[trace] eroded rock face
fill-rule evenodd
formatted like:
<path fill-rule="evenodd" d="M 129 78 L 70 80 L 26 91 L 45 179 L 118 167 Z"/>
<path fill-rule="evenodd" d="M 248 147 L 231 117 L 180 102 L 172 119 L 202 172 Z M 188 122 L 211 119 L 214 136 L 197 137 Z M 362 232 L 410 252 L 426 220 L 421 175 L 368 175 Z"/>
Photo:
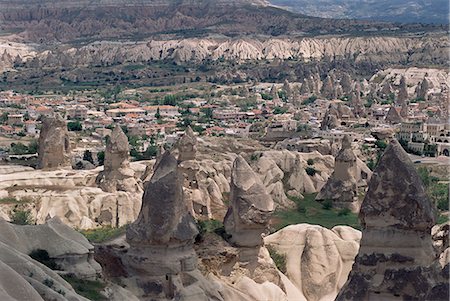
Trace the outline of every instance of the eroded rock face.
<path fill-rule="evenodd" d="M 38 161 L 38 168 L 42 169 L 53 170 L 63 168 L 71 168 L 70 155 L 70 142 L 68 132 L 65 121 L 58 114 L 54 117 L 44 117 L 39 138 Z"/>
<path fill-rule="evenodd" d="M 230 241 L 239 246 L 257 246 L 263 243 L 261 235 L 267 232 L 269 220 L 274 209 L 274 204 L 271 196 L 267 193 L 265 188 L 258 176 L 253 171 L 244 158 L 238 156 L 233 164 L 231 179 L 231 187 L 230 195 L 231 205 L 225 217 L 224 222 L 226 232 L 231 236 Z"/>
<path fill-rule="evenodd" d="M 348 281 L 339 294 L 337 300 L 393 300 L 406 299 L 429 300 L 448 300 L 448 273 L 443 273 L 437 259 L 437 255 L 432 245 L 431 230 L 435 223 L 435 210 L 426 193 L 420 178 L 407 154 L 396 140 L 392 140 L 382 157 L 375 171 L 369 184 L 369 188 L 361 207 L 360 217 L 363 228 L 360 249 Z"/>
<path fill-rule="evenodd" d="M 317 225 L 301 224 L 286 227 L 273 234 L 264 238 L 265 245 L 285 257 L 286 263 L 286 270 L 285 275 L 295 286 L 300 291 L 301 295 L 296 300 L 318 301 L 333 300 L 337 295 L 339 291 L 346 281 L 359 247 L 359 241 L 361 237 L 360 231 L 354 229 L 346 226 L 337 226 L 330 230 Z"/>
<path fill-rule="evenodd" d="M 59 218 L 55 217 L 47 221 L 44 225 L 27 226 L 22 226 L 11 224 L 0 218 L 0 241 L 25 254 L 29 254 L 34 251 L 39 250 L 45 250 L 48 254 L 50 258 L 54 260 L 59 269 L 75 275 L 79 278 L 96 278 L 101 272 L 101 267 L 93 258 L 94 248 L 83 235 L 75 231 L 61 222 Z"/>
<path fill-rule="evenodd" d="M 165 299 L 180 298 L 184 300 L 207 300 L 208 289 L 201 289 L 201 283 L 205 280 L 197 269 L 197 257 L 193 247 L 194 240 L 198 232 L 195 222 L 188 209 L 183 197 L 183 177 L 178 168 L 178 163 L 175 157 L 169 152 L 165 152 L 161 158 L 150 181 L 146 183 L 141 211 L 136 221 L 127 228 L 126 241 L 129 245 L 128 251 L 120 256 L 126 276 L 122 281 L 135 291 L 140 299 Z"/>
<path fill-rule="evenodd" d="M 44 224 L 48 218 L 58 216 L 64 224 L 80 229 L 91 229 L 100 226 L 123 226 L 132 222 L 137 218 L 140 209 L 143 192 L 128 192 L 124 191 L 106 192 L 95 186 L 101 167 L 93 170 L 60 170 L 50 171 L 34 170 L 30 168 L 19 168 L 9 165 L 2 165 L 0 169 L 0 196 L 15 198 L 19 200 L 28 200 L 24 204 L 22 209 L 30 210 L 33 218 L 37 224 Z M 8 221 L 10 213 L 14 208 L 14 204 L 0 204 L 0 215 Z M 143 172 L 145 165 L 135 161 L 131 166 L 137 175 Z"/>
<path fill-rule="evenodd" d="M 335 159 L 335 168 L 333 173 L 328 180 L 315 199 L 321 201 L 330 200 L 333 202 L 333 206 L 337 208 L 347 208 L 353 211 L 359 211 L 358 194 L 358 169 L 357 158 L 352 149 L 351 142 L 351 138 L 347 135 L 345 135 L 342 142 L 342 147 Z"/>
<path fill-rule="evenodd" d="M 134 177 L 134 171 L 130 168 L 129 159 L 129 148 L 128 139 L 122 130 L 120 126 L 116 126 L 106 144 L 104 166 L 104 170 L 97 179 L 100 188 L 105 191 L 110 192 L 122 191 L 135 192 L 142 191 Z"/>
<path fill-rule="evenodd" d="M 63 270 L 81 276 L 93 276 L 89 271 L 99 272 L 99 265 L 91 258 L 87 254 L 91 252 L 93 248 L 82 235 L 62 224 L 57 220 L 51 220 L 47 225 L 39 226 L 22 226 L 12 225 L 0 219 L 0 300 L 15 300 L 19 301 L 28 300 L 63 301 L 67 300 L 82 301 L 89 300 L 77 294 L 70 285 L 54 271 L 27 255 L 33 250 L 40 249 L 48 251 L 49 255 Z"/>
<path fill-rule="evenodd" d="M 321 124 L 321 129 L 323 130 L 327 130 L 336 128 L 340 126 L 340 122 L 342 117 L 345 115 L 348 117 L 354 117 L 352 110 L 347 106 L 340 103 L 334 103 L 329 106 L 329 107 L 326 113 L 325 114 Z"/>
<path fill-rule="evenodd" d="M 195 159 L 197 150 L 197 139 L 191 127 L 190 126 L 186 129 L 185 133 L 180 139 L 177 144 L 177 148 L 179 153 L 178 156 L 178 161 L 183 162 L 181 161 L 193 160 Z"/>
<path fill-rule="evenodd" d="M 173 243 L 178 244 L 192 241 L 198 233 L 194 220 L 190 214 L 183 198 L 183 178 L 178 169 L 178 163 L 174 156 L 167 152 L 162 155 L 162 156 L 150 181 L 146 185 L 140 214 L 135 222 L 128 227 L 127 236 L 127 240 L 131 245 L 138 244 L 144 244 L 155 245 Z"/>

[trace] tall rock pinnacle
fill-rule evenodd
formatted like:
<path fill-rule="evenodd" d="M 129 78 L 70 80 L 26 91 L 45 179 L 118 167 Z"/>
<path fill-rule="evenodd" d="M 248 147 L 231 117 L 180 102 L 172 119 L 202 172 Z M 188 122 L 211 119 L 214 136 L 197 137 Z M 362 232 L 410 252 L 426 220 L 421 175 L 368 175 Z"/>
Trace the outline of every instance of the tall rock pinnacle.
<path fill-rule="evenodd" d="M 104 171 L 98 175 L 97 181 L 102 189 L 109 192 L 124 191 L 132 192 L 141 191 L 138 186 L 134 177 L 134 171 L 130 168 L 129 159 L 129 151 L 130 151 L 127 137 L 122 130 L 120 126 L 116 126 L 106 144 L 104 167 Z"/>
<path fill-rule="evenodd" d="M 244 158 L 238 156 L 233 164 L 231 179 L 231 189 L 230 193 L 231 205 L 225 217 L 224 222 L 226 232 L 231 235 L 230 241 L 239 246 L 250 247 L 262 245 L 263 241 L 261 235 L 267 231 L 269 220 L 274 209 L 274 203 L 271 197 L 267 192 L 259 177 L 253 171 Z"/>
<path fill-rule="evenodd" d="M 396 140 L 392 140 L 382 157 L 372 176 L 367 193 L 361 207 L 360 218 L 363 229 L 360 249 L 347 282 L 336 299 L 339 300 L 439 300 L 448 298 L 448 286 L 445 294 L 445 286 L 441 286 L 445 281 L 442 276 L 441 268 L 436 259 L 436 253 L 432 246 L 431 229 L 435 223 L 435 211 L 426 193 L 420 178 L 407 154 Z"/>
<path fill-rule="evenodd" d="M 341 208 L 347 208 L 353 211 L 358 211 L 359 207 L 357 196 L 358 192 L 357 179 L 358 168 L 357 163 L 357 158 L 352 149 L 350 136 L 345 135 L 342 142 L 342 147 L 335 159 L 335 168 L 333 173 L 328 180 L 315 199 L 321 201 L 328 200 L 332 200 L 334 207 Z"/>
<path fill-rule="evenodd" d="M 39 138 L 38 161 L 38 168 L 43 169 L 56 169 L 64 167 L 71 167 L 70 156 L 70 142 L 67 127 L 65 121 L 59 114 L 54 117 L 45 117 L 43 120 L 42 126 Z"/>
<path fill-rule="evenodd" d="M 190 160 L 194 160 L 196 156 L 197 148 L 197 139 L 191 127 L 189 126 L 188 125 L 184 134 L 179 140 L 177 144 L 177 148 L 179 153 L 178 157 L 178 161 L 180 162 Z"/>
<path fill-rule="evenodd" d="M 127 239 L 131 244 L 158 245 L 168 244 L 172 243 L 177 244 L 193 241 L 198 232 L 193 218 L 190 214 L 183 198 L 183 178 L 178 169 L 178 163 L 174 156 L 169 152 L 165 152 L 162 156 L 158 164 L 150 181 L 146 184 L 141 211 L 136 221 L 128 228 L 127 235 Z"/>

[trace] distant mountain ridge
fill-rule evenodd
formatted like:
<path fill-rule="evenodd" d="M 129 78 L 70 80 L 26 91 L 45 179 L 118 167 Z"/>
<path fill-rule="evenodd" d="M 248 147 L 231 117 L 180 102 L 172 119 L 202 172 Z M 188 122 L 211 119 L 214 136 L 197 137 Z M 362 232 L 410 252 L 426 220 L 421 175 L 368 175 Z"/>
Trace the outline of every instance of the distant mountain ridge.
<path fill-rule="evenodd" d="M 216 5 L 270 5 L 266 0 L 125 0 L 68 0 L 0 0 L 0 7 L 9 8 L 9 9 L 30 6 L 45 8 L 69 8 L 84 7 L 89 8 L 103 6 L 101 7 L 116 6 L 126 7 L 133 6 L 161 6 L 202 4 L 213 3 Z"/>
<path fill-rule="evenodd" d="M 270 36 L 307 36 L 348 34 L 353 35 L 370 35 L 377 34 L 386 35 L 416 32 L 442 31 L 441 26 L 435 26 L 415 24 L 409 25 L 395 25 L 384 22 L 376 22 L 360 20 L 332 19 L 324 19 L 291 12 L 269 5 L 266 0 L 76 0 L 0 0 L 0 35 L 13 34 L 21 40 L 41 43 L 68 42 L 82 43 L 94 40 L 123 39 L 140 40 L 151 37 L 160 39 L 175 38 L 206 37 L 212 35 L 218 35 L 230 37 L 255 35 Z"/>
<path fill-rule="evenodd" d="M 287 7 L 294 11 L 307 15 L 328 18 L 345 18 L 395 22 L 420 23 L 430 23 L 449 24 L 449 0 L 317 0 L 313 1 L 307 0 L 270 0 L 271 4 Z"/>

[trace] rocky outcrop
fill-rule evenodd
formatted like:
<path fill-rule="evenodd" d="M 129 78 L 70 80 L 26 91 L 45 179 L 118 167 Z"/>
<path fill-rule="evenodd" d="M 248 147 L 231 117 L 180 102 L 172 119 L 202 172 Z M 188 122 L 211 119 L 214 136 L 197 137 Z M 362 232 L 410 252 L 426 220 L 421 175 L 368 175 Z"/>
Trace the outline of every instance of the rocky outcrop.
<path fill-rule="evenodd" d="M 361 233 L 353 228 L 345 226 L 337 226 L 330 230 L 317 225 L 301 224 L 288 226 L 271 235 L 264 238 L 265 245 L 285 258 L 286 269 L 284 273 L 289 280 L 294 284 L 301 294 L 296 300 L 320 301 L 333 300 L 346 281 L 359 247 L 359 242 L 361 238 Z"/>
<path fill-rule="evenodd" d="M 69 273 L 91 278 L 99 272 L 99 266 L 92 258 L 92 252 L 93 248 L 82 235 L 62 224 L 57 220 L 50 220 L 47 225 L 39 226 L 22 226 L 12 225 L 0 219 L 0 299 L 18 301 L 28 300 L 63 301 L 71 300 L 76 301 L 86 301 L 89 300 L 77 294 L 71 286 L 59 274 Z M 40 250 L 46 250 L 50 258 L 48 265 L 52 260 L 58 264 L 60 271 L 56 272 L 43 264 L 31 258 L 28 254 Z M 41 260 L 49 259 L 42 256 L 37 256 Z"/>
<path fill-rule="evenodd" d="M 429 90 L 431 87 L 431 85 L 426 77 L 425 77 L 417 87 L 416 90 L 416 97 L 419 99 L 427 100 Z"/>
<path fill-rule="evenodd" d="M 189 160 L 195 160 L 197 149 L 197 139 L 191 127 L 189 126 L 188 126 L 183 136 L 179 139 L 177 143 L 176 148 L 178 151 L 178 161 L 181 162 Z"/>
<path fill-rule="evenodd" d="M 381 158 L 369 184 L 369 188 L 361 207 L 360 218 L 363 229 L 360 249 L 347 282 L 339 294 L 336 300 L 368 300 L 373 298 L 383 300 L 413 299 L 426 300 L 448 300 L 448 273 L 443 273 L 437 259 L 437 255 L 432 243 L 431 230 L 435 223 L 435 210 L 426 193 L 420 178 L 412 162 L 402 147 L 396 140 L 392 140 Z"/>
<path fill-rule="evenodd" d="M 347 106 L 342 104 L 343 103 L 337 102 L 339 103 L 332 103 L 328 108 L 321 123 L 321 130 L 328 130 L 336 128 L 340 126 L 341 124 L 341 119 L 343 116 L 350 117 L 354 117 L 354 115 L 351 109 Z"/>
<path fill-rule="evenodd" d="M 75 231 L 68 226 L 62 223 L 60 219 L 56 217 L 49 220 L 44 225 L 27 226 L 29 225 L 22 226 L 11 224 L 0 218 L 0 242 L 6 244 L 24 254 L 38 253 L 44 251 L 48 253 L 49 259 L 53 261 L 56 269 L 75 275 L 77 278 L 94 279 L 101 274 L 101 267 L 94 259 L 94 248 L 83 235 Z"/>
<path fill-rule="evenodd" d="M 230 191 L 230 185 L 229 180 L 231 176 L 231 169 L 232 161 L 224 160 L 221 162 L 216 162 L 210 159 L 202 160 L 190 160 L 179 163 L 180 170 L 184 176 L 184 195 L 193 215 L 198 219 L 208 219 L 212 218 L 218 220 L 222 220 L 228 208 L 224 205 L 225 197 Z"/>
<path fill-rule="evenodd" d="M 358 169 L 357 158 L 352 149 L 351 140 L 350 136 L 345 135 L 342 142 L 342 147 L 335 159 L 335 165 L 333 174 L 330 177 L 327 182 L 322 188 L 316 197 L 316 201 L 323 201 L 330 200 L 335 208 L 346 208 L 356 212 L 359 210 L 358 191 L 358 179 L 362 178 L 358 174 L 359 170 Z"/>
<path fill-rule="evenodd" d="M 141 189 L 134 176 L 134 171 L 130 168 L 129 159 L 129 149 L 128 138 L 124 133 L 120 126 L 116 126 L 112 132 L 106 143 L 104 166 L 104 170 L 99 175 L 97 179 L 98 184 L 101 189 L 107 192 L 125 191 L 130 192 L 140 192 Z"/>
<path fill-rule="evenodd" d="M 71 168 L 70 151 L 70 141 L 66 124 L 62 117 L 58 115 L 51 117 L 44 117 L 43 120 L 39 138 L 38 159 L 38 168 L 42 169 L 51 170 L 63 168 Z"/>
<path fill-rule="evenodd" d="M 225 230 L 230 237 L 229 241 L 238 246 L 255 247 L 263 244 L 262 235 L 267 233 L 269 221 L 274 209 L 274 204 L 272 198 L 266 191 L 260 179 L 253 171 L 244 158 L 238 156 L 234 162 L 231 176 L 230 201 L 230 206 L 224 220 Z"/>
<path fill-rule="evenodd" d="M 19 205 L 21 210 L 30 210 L 33 220 L 39 224 L 43 224 L 49 218 L 57 216 L 66 224 L 81 229 L 89 229 L 101 226 L 123 226 L 135 220 L 140 210 L 142 195 L 142 191 L 134 193 L 124 191 L 106 192 L 96 187 L 96 180 L 102 168 L 97 168 L 93 170 L 62 170 L 52 171 L 34 170 L 30 168 L 23 168 L 19 170 L 16 166 L 9 165 L 0 167 L 0 195 L 21 201 Z M 9 220 L 11 212 L 17 204 L 1 203 L 0 208 L 0 216 Z M 135 162 L 130 165 L 138 176 L 146 166 L 139 162 Z"/>
<path fill-rule="evenodd" d="M 290 199 L 290 197 L 302 198 L 306 194 L 310 194 L 318 192 L 326 182 L 331 173 L 333 165 L 333 156 L 323 156 L 317 152 L 305 153 L 301 153 L 293 151 L 281 150 L 283 151 L 272 151 L 258 152 L 253 155 L 254 160 L 250 162 L 253 169 L 260 178 L 268 192 L 274 201 L 277 208 L 291 208 L 296 205 Z M 308 160 L 314 163 L 312 167 L 316 172 L 310 175 L 307 174 L 306 169 L 308 166 Z"/>
<path fill-rule="evenodd" d="M 399 83 L 404 77 L 406 84 L 408 96 L 415 95 L 418 97 L 425 96 L 423 91 L 427 90 L 427 98 L 429 98 L 433 95 L 439 95 L 444 100 L 450 85 L 450 84 L 447 70 L 442 69 L 410 67 L 412 68 L 390 68 L 378 71 L 370 80 L 371 83 L 375 85 L 378 89 L 382 89 L 383 86 L 391 85 L 393 83 Z M 391 86 L 389 94 L 394 92 Z M 421 85 L 425 85 L 423 88 L 421 92 Z M 422 82 L 426 79 L 426 83 Z M 388 99 L 387 95 L 384 99 Z"/>

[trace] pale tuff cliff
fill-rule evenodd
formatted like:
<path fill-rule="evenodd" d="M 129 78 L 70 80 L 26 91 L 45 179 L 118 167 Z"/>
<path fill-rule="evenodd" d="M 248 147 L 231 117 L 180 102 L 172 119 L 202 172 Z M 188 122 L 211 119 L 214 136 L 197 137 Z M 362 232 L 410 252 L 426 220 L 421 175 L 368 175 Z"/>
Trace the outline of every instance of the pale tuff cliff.
<path fill-rule="evenodd" d="M 3 68 L 12 68 L 14 63 L 25 64 L 25 67 L 37 67 L 41 66 L 54 67 L 63 66 L 67 67 L 97 65 L 108 65 L 127 62 L 134 63 L 170 59 L 179 62 L 197 62 L 207 59 L 215 60 L 220 59 L 243 61 L 250 60 L 297 59 L 307 61 L 328 58 L 351 58 L 357 62 L 370 61 L 384 63 L 395 63 L 407 61 L 419 63 L 429 61 L 441 61 L 448 49 L 448 37 L 444 36 L 413 38 L 399 37 L 344 37 L 322 38 L 303 38 L 293 39 L 279 38 L 263 39 L 243 38 L 233 39 L 197 38 L 170 40 L 151 40 L 133 43 L 129 42 L 115 42 L 99 41 L 78 48 L 66 46 L 44 50 L 32 44 L 24 44 L 14 43 L 14 47 L 10 46 L 8 41 L 0 42 L 0 59 L 4 65 Z"/>

